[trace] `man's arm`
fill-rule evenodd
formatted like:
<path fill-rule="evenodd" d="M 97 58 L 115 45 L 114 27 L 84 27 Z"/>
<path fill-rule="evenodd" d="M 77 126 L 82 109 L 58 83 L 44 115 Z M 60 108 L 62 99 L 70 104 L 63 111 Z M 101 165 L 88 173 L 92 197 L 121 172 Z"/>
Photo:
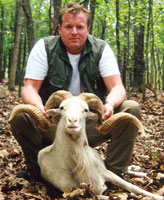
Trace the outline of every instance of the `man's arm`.
<path fill-rule="evenodd" d="M 42 80 L 26 79 L 25 78 L 24 88 L 23 86 L 22 95 L 22 99 L 25 104 L 30 104 L 35 106 L 39 108 L 43 114 L 45 114 L 44 107 L 42 100 L 38 93 L 43 81 Z"/>
<path fill-rule="evenodd" d="M 117 108 L 124 100 L 126 96 L 126 92 L 121 79 L 120 75 L 110 75 L 112 76 L 103 77 L 104 82 L 109 93 L 106 99 L 106 105 L 105 103 L 104 108 L 105 114 L 103 115 L 103 119 L 106 119 L 112 115 L 115 108 Z"/>

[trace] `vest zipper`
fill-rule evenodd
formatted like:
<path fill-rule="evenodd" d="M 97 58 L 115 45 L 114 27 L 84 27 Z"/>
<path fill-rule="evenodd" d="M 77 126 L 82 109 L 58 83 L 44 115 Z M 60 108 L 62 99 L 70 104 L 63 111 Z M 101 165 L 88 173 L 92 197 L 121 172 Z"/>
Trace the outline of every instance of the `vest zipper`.
<path fill-rule="evenodd" d="M 94 88 L 97 89 L 97 81 L 95 79 Z"/>

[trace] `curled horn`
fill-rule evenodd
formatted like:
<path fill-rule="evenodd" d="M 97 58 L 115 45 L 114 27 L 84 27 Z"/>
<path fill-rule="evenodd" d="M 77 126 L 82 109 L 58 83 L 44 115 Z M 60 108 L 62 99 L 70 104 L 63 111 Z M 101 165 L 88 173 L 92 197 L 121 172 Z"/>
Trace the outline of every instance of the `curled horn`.
<path fill-rule="evenodd" d="M 111 132 L 111 130 L 115 127 L 116 127 L 119 122 L 129 123 L 133 123 L 143 134 L 144 132 L 144 130 L 142 125 L 139 119 L 133 115 L 132 114 L 123 112 L 117 113 L 113 115 L 109 118 L 105 120 L 102 122 L 101 120 L 102 116 L 104 113 L 104 107 L 102 102 L 99 97 L 91 93 L 83 93 L 79 95 L 80 98 L 87 102 L 88 106 L 89 106 L 90 110 L 97 113 L 99 117 L 99 121 L 97 128 L 101 134 L 105 135 Z"/>
<path fill-rule="evenodd" d="M 38 108 L 32 105 L 28 104 L 19 104 L 21 105 L 16 105 L 13 109 L 10 116 L 8 121 L 10 122 L 18 113 L 23 113 L 21 112 L 27 113 L 34 119 L 41 130 L 46 131 L 51 128 L 51 123 L 43 114 Z M 72 97 L 72 94 L 66 91 L 61 90 L 52 94 L 49 98 L 45 106 L 45 110 L 59 106 L 62 101 L 67 98 Z"/>
<path fill-rule="evenodd" d="M 119 113 L 117 113 L 113 115 L 109 118 L 103 121 L 102 125 L 100 125 L 96 128 L 100 131 L 101 134 L 105 135 L 111 131 L 118 123 L 122 121 L 122 122 L 127 123 L 133 123 L 144 135 L 144 129 L 139 119 L 133 115 L 129 113 L 121 112 Z"/>
<path fill-rule="evenodd" d="M 90 110 L 94 112 L 98 115 L 99 119 L 98 123 L 101 124 L 102 120 L 102 116 L 104 112 L 104 109 L 103 104 L 99 97 L 94 94 L 90 93 L 82 93 L 79 95 L 79 99 L 80 98 L 85 101 L 88 105 Z"/>
<path fill-rule="evenodd" d="M 63 90 L 59 90 L 55 92 L 50 96 L 45 105 L 45 111 L 46 111 L 53 108 L 58 107 L 62 101 L 73 96 L 72 95 L 70 92 Z"/>
<path fill-rule="evenodd" d="M 8 121 L 10 122 L 16 115 L 23 112 L 23 113 L 27 113 L 34 119 L 41 130 L 45 130 L 45 131 L 49 129 L 51 127 L 51 123 L 50 122 L 37 107 L 34 106 L 29 104 L 18 104 L 20 105 L 16 105 L 13 109 L 11 113 Z"/>

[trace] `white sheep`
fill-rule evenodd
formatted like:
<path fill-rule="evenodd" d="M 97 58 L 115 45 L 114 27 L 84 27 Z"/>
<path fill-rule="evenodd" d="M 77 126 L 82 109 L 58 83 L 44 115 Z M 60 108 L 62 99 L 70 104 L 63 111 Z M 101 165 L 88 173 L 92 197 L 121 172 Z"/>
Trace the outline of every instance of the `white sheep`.
<path fill-rule="evenodd" d="M 164 200 L 164 197 L 150 193 L 124 180 L 112 172 L 106 169 L 103 161 L 98 153 L 92 148 L 88 144 L 86 133 L 86 118 L 90 118 L 93 119 L 97 118 L 97 113 L 101 118 L 103 110 L 103 106 L 99 99 L 95 95 L 91 94 L 83 94 L 78 97 L 73 97 L 66 92 L 59 91 L 52 95 L 57 97 L 55 101 L 52 97 L 50 101 L 51 107 L 48 102 L 45 107 L 48 115 L 52 116 L 61 115 L 57 128 L 55 138 L 53 144 L 41 150 L 38 155 L 38 163 L 40 167 L 42 177 L 56 187 L 63 191 L 66 189 L 74 187 L 79 187 L 81 183 L 90 184 L 94 189 L 97 195 L 102 199 L 108 199 L 107 196 L 102 195 L 107 188 L 104 182 L 110 182 L 131 192 L 145 196 L 151 197 L 157 200 Z M 117 115 L 113 115 L 114 122 L 106 122 L 104 126 L 99 124 L 99 131 L 105 133 L 109 129 L 108 125 L 115 124 L 118 119 Z M 135 125 L 142 129 L 142 126 L 138 119 L 133 116 L 125 113 L 120 115 L 125 116 L 129 118 Z M 60 104 L 59 109 L 49 109 L 49 108 L 58 106 L 56 104 Z M 96 110 L 96 114 L 89 111 L 89 109 Z M 62 94 L 67 94 L 67 98 Z M 21 111 L 13 111 L 17 113 Z M 101 120 L 98 122 L 101 123 Z"/>

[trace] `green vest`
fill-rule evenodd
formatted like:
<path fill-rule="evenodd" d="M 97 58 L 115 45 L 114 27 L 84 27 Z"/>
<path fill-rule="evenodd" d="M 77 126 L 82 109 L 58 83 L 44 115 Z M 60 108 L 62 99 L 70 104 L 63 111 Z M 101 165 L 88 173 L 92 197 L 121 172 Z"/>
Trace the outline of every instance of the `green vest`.
<path fill-rule="evenodd" d="M 46 51 L 48 60 L 48 72 L 46 77 L 39 92 L 40 95 L 44 104 L 50 95 L 54 92 L 58 90 L 68 90 L 71 82 L 72 72 L 72 67 L 69 60 L 65 46 L 61 40 L 60 36 L 51 36 L 44 38 L 45 46 Z M 104 102 L 107 91 L 102 78 L 99 72 L 99 62 L 101 58 L 103 50 L 106 44 L 106 42 L 89 35 L 82 51 L 78 66 L 79 70 L 80 78 L 81 83 L 83 92 L 93 93 L 100 97 L 103 102 Z"/>

